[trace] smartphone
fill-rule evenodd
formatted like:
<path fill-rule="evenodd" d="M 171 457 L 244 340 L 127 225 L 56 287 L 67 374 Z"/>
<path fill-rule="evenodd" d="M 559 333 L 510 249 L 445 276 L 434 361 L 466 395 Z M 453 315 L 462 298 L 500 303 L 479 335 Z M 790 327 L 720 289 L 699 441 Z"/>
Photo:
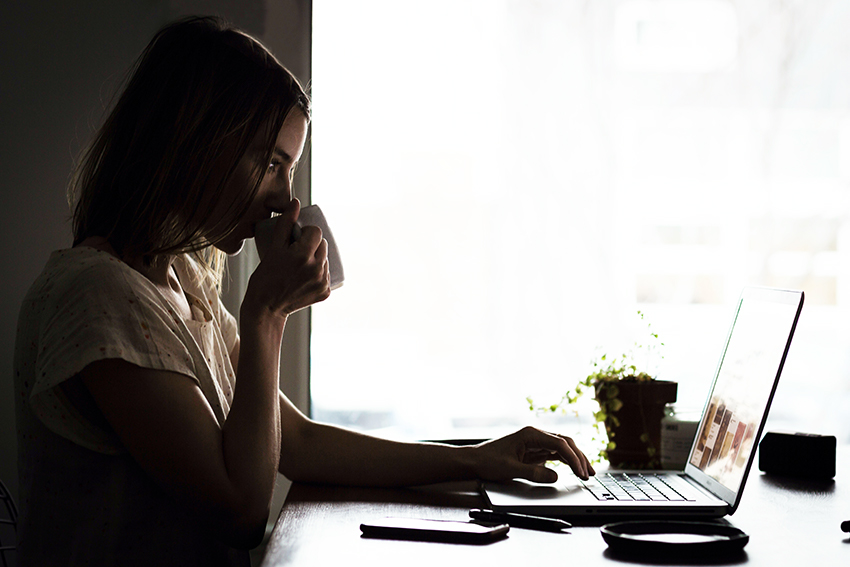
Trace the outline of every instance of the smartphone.
<path fill-rule="evenodd" d="M 302 208 L 296 224 L 293 228 L 292 237 L 293 241 L 298 240 L 303 226 L 318 226 L 322 231 L 323 238 L 328 241 L 328 259 L 331 290 L 335 290 L 344 283 L 344 272 L 338 247 L 325 217 L 318 205 L 311 205 Z M 275 225 L 279 217 L 273 217 L 257 223 L 255 230 L 255 242 L 260 259 L 262 259 L 270 244 Z"/>
<path fill-rule="evenodd" d="M 481 544 L 489 543 L 505 537 L 510 528 L 507 524 L 491 525 L 483 525 L 471 522 L 462 521 L 404 518 L 385 518 L 360 525 L 363 537 L 372 538 L 442 542 L 452 543 Z"/>

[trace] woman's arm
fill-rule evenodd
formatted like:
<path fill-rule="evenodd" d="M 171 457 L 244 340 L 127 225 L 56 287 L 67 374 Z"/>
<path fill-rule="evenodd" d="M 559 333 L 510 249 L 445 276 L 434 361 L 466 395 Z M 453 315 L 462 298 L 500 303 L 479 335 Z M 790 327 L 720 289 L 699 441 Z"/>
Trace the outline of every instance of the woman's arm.
<path fill-rule="evenodd" d="M 522 478 L 538 482 L 555 482 L 557 474 L 543 465 L 548 460 L 560 460 L 568 464 L 578 476 L 585 478 L 594 472 L 588 460 L 570 438 L 527 427 L 505 437 L 476 445 L 463 447 L 434 443 L 408 443 L 391 441 L 362 434 L 342 428 L 313 421 L 305 416 L 280 392 L 281 436 L 281 458 L 279 471 L 288 478 L 296 481 L 365 486 L 407 486 L 452 480 L 476 479 L 503 480 Z"/>
<path fill-rule="evenodd" d="M 558 474 L 542 465 L 547 461 L 558 460 L 567 463 L 578 476 L 584 478 L 595 473 L 589 461 L 570 438 L 541 431 L 528 427 L 506 437 L 474 446 L 462 447 L 433 443 L 400 443 L 373 437 L 342 428 L 313 421 L 302 414 L 283 393 L 279 392 L 281 423 L 281 444 L 279 472 L 291 480 L 306 482 L 367 486 L 406 486 L 461 479 L 505 480 L 520 478 L 541 482 L 555 482 Z M 238 338 L 230 358 L 238 362 L 241 340 Z"/>
<path fill-rule="evenodd" d="M 268 336 L 268 341 L 251 341 L 253 346 L 245 349 L 231 408 L 224 425 L 220 427 L 208 402 L 195 382 L 187 377 L 171 372 L 142 368 L 121 360 L 104 360 L 89 365 L 82 373 L 82 379 L 100 409 L 131 455 L 149 476 L 168 493 L 197 513 L 197 517 L 209 523 L 222 540 L 235 547 L 248 548 L 256 546 L 262 538 L 269 511 L 280 447 L 279 408 L 267 401 L 276 398 L 280 339 L 283 329 L 279 321 L 259 321 L 244 326 L 248 334 Z"/>

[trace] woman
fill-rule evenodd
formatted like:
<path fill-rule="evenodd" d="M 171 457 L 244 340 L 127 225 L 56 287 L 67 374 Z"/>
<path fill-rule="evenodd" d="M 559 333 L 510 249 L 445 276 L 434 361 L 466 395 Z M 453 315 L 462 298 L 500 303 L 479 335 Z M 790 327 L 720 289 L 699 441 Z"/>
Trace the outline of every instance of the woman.
<path fill-rule="evenodd" d="M 278 471 L 292 480 L 382 486 L 415 485 L 451 479 L 529 479 L 551 483 L 557 476 L 543 462 L 559 458 L 583 478 L 594 471 L 570 438 L 527 428 L 507 437 L 471 447 L 390 442 L 312 421 L 299 412 L 278 389 L 280 343 L 288 315 L 330 296 L 326 243 L 317 227 L 305 227 L 297 242 L 289 238 L 301 206 L 291 193 L 291 181 L 306 140 L 310 113 L 309 100 L 295 78 L 254 39 L 211 18 L 190 18 L 165 27 L 149 43 L 119 100 L 81 161 L 70 191 L 75 200 L 73 248 L 54 253 L 22 303 L 15 357 L 21 487 L 20 556 L 22 564 L 223 565 L 246 564 L 246 550 L 261 542 Z M 224 255 L 237 253 L 258 222 L 277 213 L 282 216 L 268 251 L 251 277 L 240 311 L 240 330 L 217 296 Z"/>

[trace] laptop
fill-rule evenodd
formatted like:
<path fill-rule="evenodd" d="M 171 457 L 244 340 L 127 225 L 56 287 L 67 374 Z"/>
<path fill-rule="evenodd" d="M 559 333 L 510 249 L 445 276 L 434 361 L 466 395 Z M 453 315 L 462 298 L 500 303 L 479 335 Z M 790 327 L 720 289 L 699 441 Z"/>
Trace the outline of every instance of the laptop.
<path fill-rule="evenodd" d="M 716 518 L 733 514 L 740 502 L 746 478 L 754 460 L 757 442 L 761 436 L 804 301 L 804 292 L 767 288 L 747 287 L 741 294 L 714 376 L 684 471 L 625 471 L 614 469 L 600 472 L 584 482 L 565 468 L 556 484 L 539 484 L 518 479 L 505 483 L 482 482 L 482 491 L 492 510 L 550 517 L 691 517 Z"/>

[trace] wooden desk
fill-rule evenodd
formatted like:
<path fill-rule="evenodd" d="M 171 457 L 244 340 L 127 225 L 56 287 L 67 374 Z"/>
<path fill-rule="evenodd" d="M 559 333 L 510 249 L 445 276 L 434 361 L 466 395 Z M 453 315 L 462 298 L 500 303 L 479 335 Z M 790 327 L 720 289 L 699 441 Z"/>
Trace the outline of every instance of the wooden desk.
<path fill-rule="evenodd" d="M 483 499 L 476 491 L 475 482 L 443 484 L 409 489 L 367 489 L 293 484 L 269 542 L 262 567 L 291 566 L 357 565 L 407 567 L 416 566 L 447 567 L 457 565 L 515 566 L 536 565 L 576 565 L 587 566 L 630 562 L 611 554 L 596 527 L 575 527 L 568 533 L 556 534 L 511 528 L 507 539 L 483 546 L 380 540 L 361 538 L 359 523 L 370 519 L 392 516 L 467 520 L 469 508 L 483 507 Z M 695 558 L 686 565 L 746 564 L 756 567 L 798 566 L 803 567 L 850 565 L 850 535 L 840 532 L 840 522 L 850 519 L 850 447 L 840 447 L 836 482 L 807 482 L 766 476 L 756 470 L 751 472 L 740 507 L 728 521 L 751 536 L 742 555 L 729 562 L 718 563 Z"/>

